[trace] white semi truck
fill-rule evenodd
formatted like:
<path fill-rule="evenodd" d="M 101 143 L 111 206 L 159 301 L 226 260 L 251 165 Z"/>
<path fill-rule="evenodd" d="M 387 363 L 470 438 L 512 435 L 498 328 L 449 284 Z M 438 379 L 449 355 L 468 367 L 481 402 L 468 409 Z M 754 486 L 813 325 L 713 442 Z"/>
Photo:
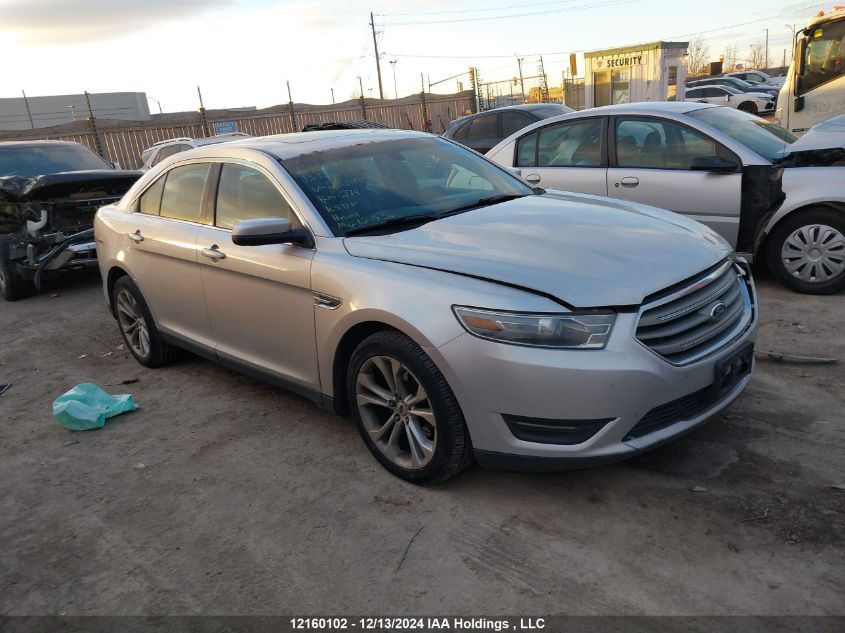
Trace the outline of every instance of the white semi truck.
<path fill-rule="evenodd" d="M 837 6 L 830 12 L 822 11 L 797 33 L 792 61 L 784 84 L 779 94 L 775 116 L 775 121 L 794 134 L 800 136 L 815 124 L 841 114 L 845 113 L 845 7 Z"/>

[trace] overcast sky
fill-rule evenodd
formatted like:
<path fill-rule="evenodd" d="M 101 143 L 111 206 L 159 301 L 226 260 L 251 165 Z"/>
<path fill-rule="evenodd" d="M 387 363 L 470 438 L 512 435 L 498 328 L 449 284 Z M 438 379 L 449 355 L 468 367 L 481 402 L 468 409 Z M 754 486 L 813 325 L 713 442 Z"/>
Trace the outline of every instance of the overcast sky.
<path fill-rule="evenodd" d="M 142 91 L 160 101 L 166 111 L 197 109 L 196 84 L 202 87 L 206 108 L 273 105 L 287 101 L 286 80 L 290 80 L 295 102 L 330 103 L 332 87 L 339 102 L 351 98 L 361 76 L 366 96 L 379 96 L 368 13 L 376 13 L 385 97 L 395 94 L 390 61 L 394 59 L 399 95 L 419 92 L 421 72 L 433 83 L 477 65 L 484 80 L 505 79 L 518 74 L 514 52 L 525 58 L 525 75 L 534 74 L 540 52 L 552 85 L 558 85 L 568 52 L 627 45 L 648 41 L 687 39 L 699 31 L 708 40 L 714 61 L 729 43 L 737 44 L 741 58 L 769 32 L 770 58 L 778 64 L 791 39 L 787 25 L 804 23 L 820 9 L 829 9 L 832 3 L 766 0 L 707 0 L 699 3 L 680 0 L 484 0 L 370 0 L 318 0 L 311 2 L 253 0 L 0 0 L 0 58 L 7 62 L 0 97 L 18 97 L 22 88 L 31 96 L 83 92 Z M 454 92 L 458 85 L 454 79 L 435 86 L 434 91 Z"/>

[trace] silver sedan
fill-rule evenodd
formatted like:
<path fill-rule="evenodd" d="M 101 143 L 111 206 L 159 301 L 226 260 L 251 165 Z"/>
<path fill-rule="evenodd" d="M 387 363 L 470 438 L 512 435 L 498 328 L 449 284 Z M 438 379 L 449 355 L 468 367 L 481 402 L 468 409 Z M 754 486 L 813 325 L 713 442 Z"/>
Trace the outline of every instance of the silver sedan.
<path fill-rule="evenodd" d="M 478 154 L 447 140 L 419 133 L 371 130 L 310 133 L 252 139 L 192 150 L 171 157 L 149 171 L 121 201 L 98 211 L 96 233 L 106 298 L 128 346 L 139 362 L 153 368 L 169 361 L 177 346 L 301 393 L 333 411 L 352 416 L 368 449 L 391 473 L 416 483 L 444 481 L 476 458 L 482 465 L 509 468 L 562 469 L 622 459 L 694 428 L 735 399 L 749 382 L 757 320 L 756 297 L 747 266 L 714 231 L 680 216 L 633 203 L 534 189 Z"/>

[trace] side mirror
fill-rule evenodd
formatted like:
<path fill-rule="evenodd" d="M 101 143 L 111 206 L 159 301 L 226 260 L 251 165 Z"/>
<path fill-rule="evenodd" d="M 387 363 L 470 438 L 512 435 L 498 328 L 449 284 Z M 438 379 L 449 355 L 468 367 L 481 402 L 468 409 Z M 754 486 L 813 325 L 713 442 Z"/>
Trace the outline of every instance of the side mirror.
<path fill-rule="evenodd" d="M 725 98 L 726 102 L 730 102 L 731 100 L 731 95 L 729 94 L 727 94 Z"/>
<path fill-rule="evenodd" d="M 719 156 L 700 156 L 692 159 L 690 169 L 694 171 L 704 171 L 720 173 L 736 172 L 738 165 L 732 161 L 723 158 Z"/>
<path fill-rule="evenodd" d="M 232 240 L 235 245 L 244 246 L 255 246 L 275 244 L 297 244 L 313 248 L 313 239 L 308 231 L 304 229 L 293 229 L 289 219 L 278 217 L 269 217 L 241 221 L 232 229 Z"/>
<path fill-rule="evenodd" d="M 110 162 L 109 164 L 116 170 L 120 170 L 121 168 L 121 166 L 119 162 Z"/>
<path fill-rule="evenodd" d="M 507 167 L 508 171 L 518 178 L 522 179 L 522 171 L 520 168 L 516 167 Z"/>

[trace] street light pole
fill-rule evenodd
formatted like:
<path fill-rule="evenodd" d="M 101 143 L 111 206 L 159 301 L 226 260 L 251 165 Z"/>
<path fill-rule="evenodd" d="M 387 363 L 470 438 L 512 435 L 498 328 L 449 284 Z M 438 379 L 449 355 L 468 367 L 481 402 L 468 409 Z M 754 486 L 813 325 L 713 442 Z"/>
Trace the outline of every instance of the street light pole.
<path fill-rule="evenodd" d="M 159 100 L 155 98 L 148 95 L 147 97 L 148 99 L 153 101 L 157 104 L 159 111 L 160 114 L 163 114 L 161 104 Z"/>
<path fill-rule="evenodd" d="M 395 64 L 396 64 L 398 60 L 392 60 L 388 62 L 391 64 L 391 65 L 393 73 L 395 98 L 398 99 L 398 92 L 396 78 Z"/>

